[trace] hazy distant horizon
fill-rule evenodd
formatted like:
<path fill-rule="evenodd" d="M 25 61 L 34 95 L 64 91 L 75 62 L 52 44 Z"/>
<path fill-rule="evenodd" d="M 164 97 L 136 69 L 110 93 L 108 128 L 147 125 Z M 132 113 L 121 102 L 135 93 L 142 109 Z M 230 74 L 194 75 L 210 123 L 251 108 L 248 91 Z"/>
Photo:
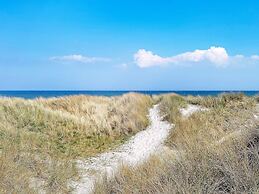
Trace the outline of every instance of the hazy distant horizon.
<path fill-rule="evenodd" d="M 0 91 L 0 98 L 1 96 L 10 97 L 20 97 L 28 99 L 32 99 L 40 97 L 48 98 L 53 97 L 58 97 L 74 95 L 83 95 L 104 96 L 116 96 L 124 94 L 131 92 L 144 93 L 142 94 L 152 95 L 156 95 L 170 93 L 174 93 L 185 96 L 189 95 L 198 96 L 216 96 L 223 93 L 229 93 L 233 92 L 237 93 L 241 92 L 249 96 L 259 95 L 259 91 L 189 91 L 178 91 L 169 90 L 165 91 L 157 91 L 159 90 L 154 91 L 146 90 L 147 91 L 142 90 L 134 91 L 135 90 L 113 91 L 82 91 L 84 90 L 78 91 L 74 91 L 70 90 L 64 91 L 59 90 L 53 91 L 55 90 L 49 91 L 28 91 L 24 90 L 26 91 Z"/>

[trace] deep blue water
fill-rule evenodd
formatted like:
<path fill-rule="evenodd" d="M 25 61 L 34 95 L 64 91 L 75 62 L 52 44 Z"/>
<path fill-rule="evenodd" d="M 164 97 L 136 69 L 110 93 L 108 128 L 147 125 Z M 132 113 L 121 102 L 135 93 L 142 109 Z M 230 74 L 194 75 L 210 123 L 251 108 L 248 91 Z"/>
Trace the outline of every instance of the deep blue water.
<path fill-rule="evenodd" d="M 38 97 L 42 97 L 46 98 L 63 96 L 74 95 L 85 95 L 106 96 L 115 96 L 124 94 L 130 92 L 137 92 L 150 95 L 157 94 L 162 94 L 169 93 L 173 92 L 182 95 L 191 95 L 198 96 L 196 95 L 205 96 L 215 96 L 222 93 L 235 92 L 241 92 L 249 96 L 258 95 L 259 95 L 259 91 L 0 91 L 0 96 L 15 97 L 19 97 L 29 99 L 37 98 Z"/>

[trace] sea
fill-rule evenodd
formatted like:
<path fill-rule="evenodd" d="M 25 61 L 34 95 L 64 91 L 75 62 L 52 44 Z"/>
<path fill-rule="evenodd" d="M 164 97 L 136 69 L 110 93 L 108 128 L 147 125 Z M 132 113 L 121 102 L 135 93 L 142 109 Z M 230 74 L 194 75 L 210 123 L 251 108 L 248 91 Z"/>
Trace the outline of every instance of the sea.
<path fill-rule="evenodd" d="M 104 96 L 116 96 L 124 94 L 131 92 L 136 92 L 149 95 L 154 95 L 170 93 L 176 93 L 180 95 L 187 96 L 187 95 L 200 96 L 216 96 L 223 93 L 244 93 L 245 95 L 252 96 L 259 95 L 259 91 L 229 91 L 231 90 L 225 91 L 215 91 L 217 90 L 209 91 L 195 91 L 187 90 L 181 91 L 177 90 L 177 91 L 172 90 L 164 91 L 133 91 L 134 90 L 128 91 L 81 91 L 83 90 L 77 91 L 70 90 L 68 91 L 60 91 L 62 90 L 54 91 L 55 90 L 47 91 L 36 91 L 21 90 L 17 91 L 0 91 L 0 97 L 16 97 L 28 99 L 32 99 L 41 97 L 45 98 L 58 97 L 76 95 L 83 95 Z"/>

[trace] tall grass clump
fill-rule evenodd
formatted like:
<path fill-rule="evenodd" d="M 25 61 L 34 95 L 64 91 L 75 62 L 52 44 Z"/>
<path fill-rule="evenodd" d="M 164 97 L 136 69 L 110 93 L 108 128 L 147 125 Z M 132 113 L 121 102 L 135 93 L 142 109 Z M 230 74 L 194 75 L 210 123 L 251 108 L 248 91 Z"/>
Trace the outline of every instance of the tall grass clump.
<path fill-rule="evenodd" d="M 184 98 L 186 103 L 192 103 L 208 107 L 208 111 L 198 112 L 187 118 L 180 117 L 178 112 L 169 107 L 173 102 L 168 102 L 168 98 L 161 98 L 161 106 L 168 106 L 163 109 L 172 113 L 164 112 L 162 114 L 172 114 L 172 116 L 167 118 L 169 122 L 174 122 L 175 126 L 170 135 L 167 141 L 167 145 L 168 149 L 147 161 L 146 163 L 140 166 L 132 168 L 126 166 L 122 167 L 120 171 L 113 179 L 100 181 L 96 185 L 96 193 L 258 193 L 259 189 L 259 123 L 254 117 L 256 101 L 255 98 L 237 94 L 224 94 L 217 97 L 188 97 Z M 178 103 L 177 107 L 181 107 L 183 103 Z M 169 101 L 175 101 L 174 98 Z"/>
<path fill-rule="evenodd" d="M 88 157 L 112 148 L 123 142 L 129 137 L 140 130 L 144 129 L 148 124 L 147 116 L 149 107 L 152 105 L 152 99 L 148 96 L 135 93 L 131 93 L 120 96 L 111 97 L 75 96 L 45 99 L 41 98 L 33 100 L 27 100 L 16 98 L 0 98 L 0 193 L 36 193 L 41 189 L 48 193 L 67 193 L 71 191 L 67 182 L 78 177 L 77 170 L 73 161 L 76 159 Z"/>
<path fill-rule="evenodd" d="M 160 105 L 160 109 L 162 113 L 163 114 L 165 119 L 173 123 L 175 123 L 176 120 L 180 118 L 181 115 L 180 114 L 179 109 L 182 108 L 186 107 L 187 103 L 185 99 L 181 96 L 176 94 L 167 94 L 160 96 L 160 97 L 159 101 L 158 101 Z"/>

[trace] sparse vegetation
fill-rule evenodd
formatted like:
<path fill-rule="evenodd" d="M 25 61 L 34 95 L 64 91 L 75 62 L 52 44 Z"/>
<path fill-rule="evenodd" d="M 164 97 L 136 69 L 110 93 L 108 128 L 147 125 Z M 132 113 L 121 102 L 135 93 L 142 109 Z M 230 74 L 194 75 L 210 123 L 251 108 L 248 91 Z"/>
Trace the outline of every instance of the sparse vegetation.
<path fill-rule="evenodd" d="M 139 94 L 132 93 L 121 96 L 111 97 L 74 96 L 58 98 L 27 100 L 15 98 L 0 98 L 0 193 L 37 193 L 34 189 L 41 189 L 49 193 L 65 193 L 69 192 L 68 181 L 77 178 L 77 171 L 73 162 L 75 158 L 91 156 L 116 146 L 135 133 L 143 129 L 148 125 L 148 121 L 146 117 L 148 110 L 152 103 L 151 97 Z"/>
<path fill-rule="evenodd" d="M 107 180 L 101 180 L 96 185 L 96 193 L 257 193 L 259 189 L 259 126 L 253 115 L 255 110 L 256 99 L 252 97 L 248 97 L 241 94 L 224 94 L 217 97 L 195 97 L 191 96 L 184 98 L 174 95 L 166 95 L 161 98 L 161 110 L 167 115 L 166 119 L 176 125 L 167 141 L 167 145 L 169 149 L 159 155 L 152 158 L 143 165 L 134 168 L 130 168 L 126 166 L 122 167 L 120 171 L 113 179 Z M 188 103 L 197 104 L 209 108 L 209 110 L 197 113 L 188 118 L 182 118 L 177 108 L 185 106 Z"/>

